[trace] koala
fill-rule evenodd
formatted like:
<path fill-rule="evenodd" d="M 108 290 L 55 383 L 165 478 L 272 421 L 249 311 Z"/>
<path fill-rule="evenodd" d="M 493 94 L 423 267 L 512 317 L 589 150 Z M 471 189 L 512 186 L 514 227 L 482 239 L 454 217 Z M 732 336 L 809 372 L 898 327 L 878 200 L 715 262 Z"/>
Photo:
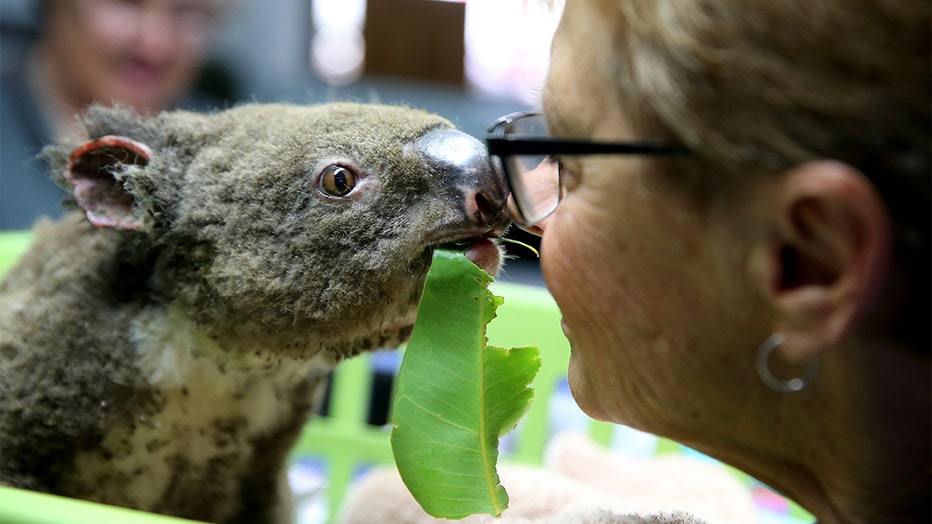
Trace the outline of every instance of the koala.
<path fill-rule="evenodd" d="M 484 146 L 439 116 L 405 107 L 341 103 L 312 106 L 248 104 L 209 114 L 175 111 L 142 117 L 124 108 L 90 107 L 83 119 L 89 137 L 85 143 L 52 145 L 45 153 L 56 182 L 70 191 L 73 210 L 59 222 L 36 225 L 34 243 L 0 286 L 0 484 L 211 522 L 282 523 L 292 519 L 285 474 L 287 454 L 312 411 L 333 365 L 360 352 L 399 345 L 409 337 L 434 248 L 446 242 L 472 242 L 468 255 L 493 275 L 501 263 L 499 239 L 510 224 L 507 189 L 490 167 Z"/>

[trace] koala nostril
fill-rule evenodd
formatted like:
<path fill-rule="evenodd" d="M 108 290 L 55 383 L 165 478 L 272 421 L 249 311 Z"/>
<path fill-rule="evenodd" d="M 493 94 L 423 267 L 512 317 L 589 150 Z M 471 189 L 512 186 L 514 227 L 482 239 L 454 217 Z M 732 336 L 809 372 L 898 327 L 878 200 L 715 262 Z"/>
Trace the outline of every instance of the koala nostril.
<path fill-rule="evenodd" d="M 481 192 L 476 192 L 474 197 L 475 203 L 475 210 L 474 217 L 477 222 L 485 224 L 492 224 L 495 218 L 496 212 L 495 207 L 485 195 Z"/>
<path fill-rule="evenodd" d="M 490 164 L 486 147 L 476 139 L 462 132 L 452 129 L 444 128 L 431 131 L 420 137 L 412 144 L 413 150 L 429 169 L 442 175 L 442 182 L 457 200 L 459 209 L 465 208 L 465 219 L 472 226 L 478 226 L 493 234 L 501 233 L 511 223 L 511 217 L 506 208 L 508 196 L 504 183 Z"/>

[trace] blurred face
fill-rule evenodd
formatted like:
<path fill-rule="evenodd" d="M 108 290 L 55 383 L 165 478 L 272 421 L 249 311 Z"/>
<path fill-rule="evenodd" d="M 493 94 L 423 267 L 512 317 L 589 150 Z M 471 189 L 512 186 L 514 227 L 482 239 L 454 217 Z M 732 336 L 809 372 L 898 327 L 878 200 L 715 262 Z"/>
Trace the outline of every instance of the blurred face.
<path fill-rule="evenodd" d="M 744 265 L 738 225 L 738 210 L 699 212 L 650 170 L 651 157 L 605 155 L 562 157 L 567 195 L 556 212 L 539 226 L 543 231 L 541 260 L 544 277 L 563 314 L 565 330 L 573 348 L 568 379 L 577 403 L 592 416 L 672 436 L 703 423 L 728 428 L 714 419 L 729 402 L 740 380 L 754 381 L 753 352 L 760 340 L 741 332 L 754 309 L 743 282 Z M 552 135 L 611 141 L 651 139 L 633 134 L 617 101 L 616 83 L 604 77 L 601 62 L 611 50 L 609 19 L 588 1 L 568 1 L 553 44 L 551 67 L 544 94 L 544 110 Z"/>
<path fill-rule="evenodd" d="M 58 88 L 72 106 L 81 107 L 92 101 L 107 103 L 118 101 L 151 111 L 167 108 L 176 102 L 191 86 L 204 55 L 213 13 L 211 0 L 66 0 L 52 2 L 47 30 L 47 51 L 51 56 L 59 84 Z"/>

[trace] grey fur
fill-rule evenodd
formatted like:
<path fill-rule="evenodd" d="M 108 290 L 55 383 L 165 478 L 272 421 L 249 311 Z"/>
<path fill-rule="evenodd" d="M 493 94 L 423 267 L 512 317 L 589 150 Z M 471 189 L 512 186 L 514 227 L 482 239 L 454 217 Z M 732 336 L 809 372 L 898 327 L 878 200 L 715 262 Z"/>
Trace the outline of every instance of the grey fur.
<path fill-rule="evenodd" d="M 84 118 L 90 139 L 116 134 L 148 145 L 154 153 L 147 165 L 116 165 L 111 174 L 131 196 L 139 230 L 93 227 L 79 209 L 59 222 L 36 226 L 34 245 L 0 285 L 0 483 L 215 522 L 286 522 L 290 517 L 283 475 L 286 456 L 310 412 L 328 370 L 340 360 L 362 351 L 395 345 L 407 339 L 434 245 L 444 241 L 501 234 L 508 223 L 504 210 L 505 191 L 489 172 L 444 163 L 417 148 L 417 138 L 452 125 L 436 115 L 400 107 L 341 104 L 306 107 L 256 104 L 207 115 L 173 111 L 144 119 L 126 110 L 93 107 Z M 367 181 L 350 199 L 330 199 L 319 194 L 314 175 L 333 162 L 354 167 Z M 57 182 L 64 187 L 69 155 L 77 144 L 62 144 L 46 151 Z M 471 190 L 481 192 L 483 214 L 470 207 Z"/>

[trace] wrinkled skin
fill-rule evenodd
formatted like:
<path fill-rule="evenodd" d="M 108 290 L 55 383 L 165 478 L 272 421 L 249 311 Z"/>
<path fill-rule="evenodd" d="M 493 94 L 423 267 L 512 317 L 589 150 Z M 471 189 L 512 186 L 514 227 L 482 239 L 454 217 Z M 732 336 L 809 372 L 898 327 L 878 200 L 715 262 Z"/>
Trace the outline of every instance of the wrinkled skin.
<path fill-rule="evenodd" d="M 564 328 L 572 347 L 568 382 L 579 405 L 594 418 L 621 423 L 678 440 L 747 471 L 802 504 L 823 522 L 915 522 L 928 520 L 929 361 L 927 348 L 910 348 L 884 331 L 884 309 L 899 299 L 882 291 L 889 279 L 891 230 L 887 206 L 872 183 L 853 167 L 833 159 L 816 159 L 775 174 L 748 173 L 741 190 L 717 193 L 701 206 L 670 183 L 676 178 L 659 174 L 649 157 L 564 156 L 566 196 L 556 213 L 531 230 L 542 235 L 541 263 L 545 279 L 564 316 Z M 618 72 L 607 66 L 605 54 L 619 34 L 617 6 L 595 1 L 568 1 L 553 43 L 551 67 L 544 94 L 544 110 L 552 135 L 616 142 L 657 138 L 637 135 L 620 102 Z M 755 354 L 762 342 L 775 331 L 785 337 L 769 364 L 784 377 L 799 376 L 806 361 L 821 361 L 820 375 L 804 391 L 788 395 L 767 389 L 755 371 Z"/>
<path fill-rule="evenodd" d="M 573 345 L 570 374 L 574 395 L 582 407 L 593 417 L 671 431 L 682 420 L 701 420 L 710 409 L 710 395 L 696 396 L 692 388 L 708 387 L 729 372 L 727 366 L 743 367 L 753 355 L 748 351 L 744 361 L 733 357 L 724 369 L 700 352 L 712 347 L 724 357 L 745 342 L 751 348 L 757 341 L 739 341 L 739 333 L 709 329 L 725 309 L 752 299 L 741 279 L 740 249 L 732 239 L 745 234 L 728 222 L 712 216 L 699 218 L 644 168 L 644 157 L 593 156 L 562 158 L 567 195 L 556 213 L 542 224 L 542 266 L 549 287 L 564 313 L 565 330 Z M 551 70 L 545 94 L 545 111 L 554 134 L 612 141 L 639 140 L 626 124 L 624 113 L 601 87 L 610 83 L 594 64 L 600 46 L 609 46 L 607 24 L 587 2 L 569 2 L 554 41 Z M 597 74 L 577 75 L 580 68 Z M 590 40 L 584 46 L 581 35 Z"/>

